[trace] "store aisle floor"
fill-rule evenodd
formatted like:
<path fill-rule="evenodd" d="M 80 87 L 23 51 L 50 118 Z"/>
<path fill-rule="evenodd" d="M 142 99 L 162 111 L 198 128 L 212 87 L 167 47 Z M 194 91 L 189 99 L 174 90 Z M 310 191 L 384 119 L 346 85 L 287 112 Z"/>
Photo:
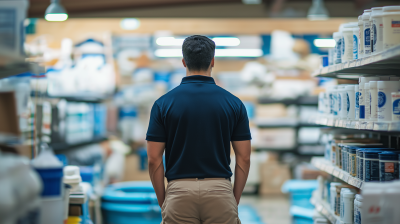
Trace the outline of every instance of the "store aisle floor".
<path fill-rule="evenodd" d="M 264 223 L 265 224 L 291 224 L 291 217 L 289 211 L 290 206 L 289 199 L 284 196 L 263 196 L 265 197 L 257 196 L 243 196 L 240 202 L 241 206 L 250 206 L 254 208 Z M 243 224 L 248 224 L 245 220 L 241 220 Z"/>

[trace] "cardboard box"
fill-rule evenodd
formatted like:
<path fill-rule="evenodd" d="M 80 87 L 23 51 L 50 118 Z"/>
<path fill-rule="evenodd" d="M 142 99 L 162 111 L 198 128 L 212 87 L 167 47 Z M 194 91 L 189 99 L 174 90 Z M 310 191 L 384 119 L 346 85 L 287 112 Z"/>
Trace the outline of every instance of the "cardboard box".
<path fill-rule="evenodd" d="M 20 135 L 19 124 L 19 120 L 17 114 L 17 109 L 15 96 L 14 92 L 0 92 L 0 133 L 15 135 L 17 136 Z"/>
<path fill-rule="evenodd" d="M 258 129 L 257 133 L 254 137 L 254 145 L 259 148 L 264 148 L 285 149 L 290 149 L 296 146 L 296 133 L 295 129 L 291 128 L 270 128 L 268 129 Z"/>
<path fill-rule="evenodd" d="M 287 110 L 285 105 L 283 104 L 269 104 L 265 105 L 257 105 L 256 108 L 256 112 L 255 117 L 260 118 L 267 118 L 286 117 L 287 115 Z"/>
<path fill-rule="evenodd" d="M 130 154 L 132 155 L 127 155 L 125 159 L 125 168 L 124 172 L 123 181 L 146 181 L 150 180 L 150 178 L 148 170 L 140 170 L 140 163 L 138 155 L 134 154 Z"/>
<path fill-rule="evenodd" d="M 282 194 L 281 189 L 282 185 L 288 180 L 291 179 L 290 170 L 288 165 L 280 164 L 278 162 L 272 161 L 268 161 L 260 165 L 260 176 L 261 174 L 260 183 L 260 187 L 259 191 L 260 195 L 263 195 Z"/>

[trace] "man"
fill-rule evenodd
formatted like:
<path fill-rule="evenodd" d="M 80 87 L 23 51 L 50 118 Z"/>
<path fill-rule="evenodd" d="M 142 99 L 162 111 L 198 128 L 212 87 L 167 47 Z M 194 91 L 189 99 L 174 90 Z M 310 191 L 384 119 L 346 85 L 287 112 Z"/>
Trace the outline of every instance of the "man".
<path fill-rule="evenodd" d="M 215 43 L 210 39 L 204 36 L 194 35 L 185 39 L 182 47 L 183 57 L 182 61 L 187 73 L 180 85 L 163 96 L 155 102 L 151 111 L 150 121 L 146 139 L 148 152 L 149 172 L 162 212 L 163 224 L 235 224 L 240 223 L 237 207 L 249 173 L 251 148 L 250 141 L 251 137 L 246 109 L 241 101 L 227 91 L 216 85 L 211 75 L 211 71 L 214 65 Z M 233 190 L 230 179 L 232 175 L 230 168 L 230 142 L 236 155 L 235 180 Z M 165 149 L 166 169 L 165 176 L 169 182 L 166 191 L 164 185 L 164 170 L 162 157 Z"/>

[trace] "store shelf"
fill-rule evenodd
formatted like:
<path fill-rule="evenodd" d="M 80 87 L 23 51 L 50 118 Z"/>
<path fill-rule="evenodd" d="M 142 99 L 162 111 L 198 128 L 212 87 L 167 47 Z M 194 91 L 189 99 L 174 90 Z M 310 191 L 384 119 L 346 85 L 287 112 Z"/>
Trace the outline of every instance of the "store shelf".
<path fill-rule="evenodd" d="M 354 121 L 348 120 L 336 119 L 330 116 L 320 115 L 315 115 L 308 121 L 312 124 L 313 124 L 332 127 L 336 127 L 352 129 L 361 130 L 373 131 L 394 132 L 400 132 L 400 122 L 394 122 L 372 121 Z"/>
<path fill-rule="evenodd" d="M 353 177 L 348 173 L 344 171 L 337 167 L 333 166 L 330 162 L 326 160 L 322 157 L 313 157 L 311 161 L 312 164 L 319 169 L 328 173 L 342 180 L 347 183 L 360 189 L 362 189 L 363 186 L 365 182 L 355 177 Z"/>
<path fill-rule="evenodd" d="M 328 203 L 319 199 L 317 199 L 313 197 L 311 200 L 311 202 L 315 207 L 316 210 L 324 216 L 333 224 L 339 224 L 340 222 L 340 217 L 339 217 L 336 215 L 334 213 L 331 209 Z"/>
<path fill-rule="evenodd" d="M 318 103 L 318 96 L 302 96 L 295 99 L 275 99 L 267 97 L 262 97 L 258 99 L 258 103 L 261 104 L 275 104 L 294 105 L 309 105 L 316 106 Z"/>
<path fill-rule="evenodd" d="M 89 141 L 85 141 L 73 143 L 72 144 L 66 143 L 49 143 L 49 147 L 50 147 L 55 151 L 69 150 L 70 149 L 87 145 L 99 143 L 108 139 L 105 137 L 95 137 Z"/>
<path fill-rule="evenodd" d="M 99 103 L 109 99 L 111 99 L 111 95 L 109 96 L 102 95 L 90 93 L 85 93 L 73 95 L 50 95 L 41 93 L 33 92 L 31 94 L 32 97 L 48 98 L 55 99 L 64 99 L 68 101 L 79 102 L 95 103 Z"/>
<path fill-rule="evenodd" d="M 345 78 L 350 79 L 356 79 L 360 76 L 385 75 L 400 75 L 400 46 L 396 46 L 386 51 L 360 59 L 354 60 L 347 62 L 326 67 L 320 69 L 314 73 L 314 76 L 319 77 Z"/>
<path fill-rule="evenodd" d="M 0 79 L 5 78 L 16 75 L 21 74 L 27 72 L 31 72 L 35 74 L 40 74 L 45 72 L 44 68 L 40 66 L 36 63 L 31 63 L 23 61 L 17 61 L 19 62 L 15 62 L 7 64 L 4 66 L 0 66 Z"/>

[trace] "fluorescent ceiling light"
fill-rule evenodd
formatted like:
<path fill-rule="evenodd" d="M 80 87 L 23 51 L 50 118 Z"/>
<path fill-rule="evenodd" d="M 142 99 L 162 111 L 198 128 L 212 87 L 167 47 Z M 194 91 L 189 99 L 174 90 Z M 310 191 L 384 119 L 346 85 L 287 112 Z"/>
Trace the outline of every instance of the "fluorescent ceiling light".
<path fill-rule="evenodd" d="M 134 18 L 124 18 L 126 19 L 122 19 L 120 23 L 121 28 L 125 30 L 134 30 L 138 28 L 139 28 L 140 24 L 140 21 L 138 19 Z"/>
<path fill-rule="evenodd" d="M 215 52 L 215 57 L 259 57 L 263 55 L 263 51 L 260 49 L 216 49 Z M 183 57 L 181 49 L 157 49 L 155 52 L 155 56 L 160 57 Z"/>
<path fill-rule="evenodd" d="M 236 46 L 240 45 L 240 42 L 239 38 L 233 37 L 215 37 L 217 38 L 212 38 L 212 39 L 218 47 L 219 46 Z"/>
<path fill-rule="evenodd" d="M 158 37 L 156 41 L 157 45 L 162 46 L 182 46 L 184 40 L 183 38 L 167 37 Z M 211 39 L 215 42 L 216 46 L 236 46 L 240 45 L 240 41 L 239 38 L 235 37 L 216 37 Z"/>
<path fill-rule="evenodd" d="M 50 5 L 48 7 L 45 12 L 45 19 L 48 21 L 64 21 L 68 19 L 68 15 L 66 11 L 62 5 L 61 5 L 59 0 L 52 0 Z"/>
<path fill-rule="evenodd" d="M 329 14 L 324 4 L 324 1 L 322 0 L 313 0 L 312 5 L 309 10 L 308 13 L 307 18 L 310 20 L 326 20 L 329 18 Z"/>
<path fill-rule="evenodd" d="M 68 14 L 64 14 L 60 13 L 61 14 L 49 14 L 45 15 L 45 19 L 48 21 L 60 22 L 65 21 L 68 19 Z"/>
<path fill-rule="evenodd" d="M 323 48 L 332 48 L 336 46 L 336 43 L 334 39 L 316 39 L 314 40 L 314 44 L 316 47 Z"/>
<path fill-rule="evenodd" d="M 262 2 L 262 0 L 242 0 L 243 4 L 261 4 Z"/>

